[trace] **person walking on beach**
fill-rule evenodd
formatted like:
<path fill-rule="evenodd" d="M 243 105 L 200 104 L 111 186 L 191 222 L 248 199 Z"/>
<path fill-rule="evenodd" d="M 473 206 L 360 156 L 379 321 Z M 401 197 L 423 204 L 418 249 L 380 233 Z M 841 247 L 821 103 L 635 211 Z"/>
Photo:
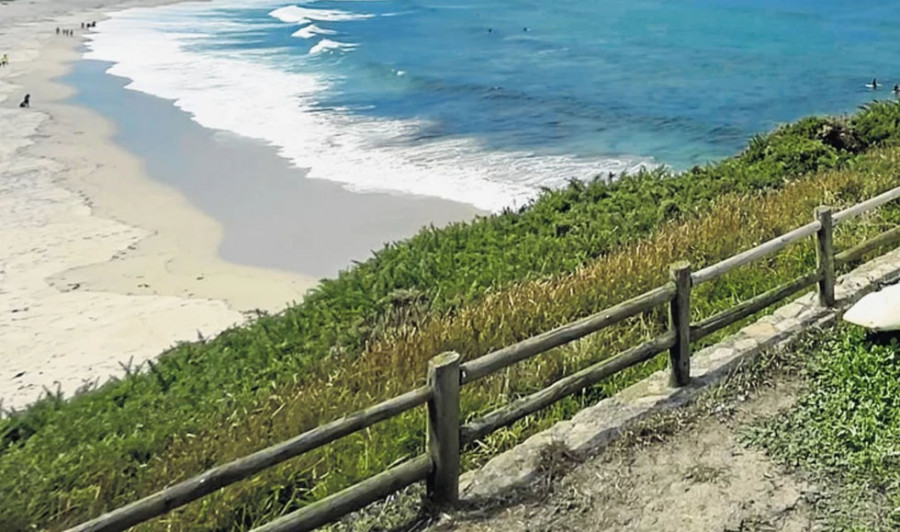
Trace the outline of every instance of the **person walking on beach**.
<path fill-rule="evenodd" d="M 4 53 L 2 57 L 1 59 L 0 57 L 0 66 L 4 66 L 3 67 L 7 66 L 9 62 L 8 57 L 8 55 Z"/>
<path fill-rule="evenodd" d="M 30 106 L 30 94 L 26 94 L 23 100 L 18 107 L 23 108 L 29 108 Z"/>

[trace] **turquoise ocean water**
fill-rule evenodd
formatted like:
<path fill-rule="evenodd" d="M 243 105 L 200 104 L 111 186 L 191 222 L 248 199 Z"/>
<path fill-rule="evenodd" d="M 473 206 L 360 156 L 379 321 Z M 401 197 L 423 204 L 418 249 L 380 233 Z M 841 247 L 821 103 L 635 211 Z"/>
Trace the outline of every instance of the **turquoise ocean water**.
<path fill-rule="evenodd" d="M 327 0 L 308 2 L 217 0 L 114 13 L 90 38 L 87 57 L 115 63 L 109 73 L 131 79 L 128 88 L 169 99 L 203 125 L 266 141 L 312 177 L 339 182 L 351 190 L 399 192 L 442 197 L 493 210 L 524 204 L 544 187 L 636 168 L 642 164 L 667 164 L 678 170 L 733 154 L 753 135 L 810 113 L 846 113 L 877 96 L 888 97 L 891 85 L 900 82 L 900 4 L 873 1 L 799 0 L 626 0 L 537 2 L 533 0 Z M 864 86 L 876 75 L 884 87 L 875 93 Z"/>

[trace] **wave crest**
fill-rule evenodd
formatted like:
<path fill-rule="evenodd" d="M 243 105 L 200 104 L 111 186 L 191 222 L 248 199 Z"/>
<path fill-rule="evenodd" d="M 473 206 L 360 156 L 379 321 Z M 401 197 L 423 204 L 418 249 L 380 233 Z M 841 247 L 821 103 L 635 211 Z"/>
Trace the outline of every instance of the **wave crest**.
<path fill-rule="evenodd" d="M 293 37 L 308 39 L 322 35 L 333 35 L 338 32 L 323 28 L 322 28 L 314 24 L 310 24 L 303 27 L 292 34 Z"/>
<path fill-rule="evenodd" d="M 338 10 L 324 9 L 314 9 L 296 6 L 287 6 L 273 10 L 269 14 L 270 16 L 287 23 L 306 24 L 316 21 L 327 21 L 331 22 L 361 20 L 373 18 L 373 14 L 361 14 Z"/>
<path fill-rule="evenodd" d="M 324 38 L 310 49 L 309 54 L 313 55 L 334 50 L 351 50 L 357 47 L 357 44 L 344 43 Z"/>

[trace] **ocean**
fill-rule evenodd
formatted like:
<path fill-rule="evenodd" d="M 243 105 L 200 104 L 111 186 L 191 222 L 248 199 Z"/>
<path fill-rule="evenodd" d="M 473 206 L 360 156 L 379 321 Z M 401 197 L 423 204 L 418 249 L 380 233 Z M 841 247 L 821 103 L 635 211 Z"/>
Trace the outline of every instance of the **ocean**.
<path fill-rule="evenodd" d="M 524 205 L 544 189 L 562 186 L 572 179 L 590 179 L 662 164 L 678 170 L 711 162 L 739 151 L 752 136 L 805 115 L 847 113 L 878 96 L 886 99 L 900 75 L 895 49 L 900 43 L 900 4 L 870 0 L 624 0 L 539 2 L 532 0 L 327 0 L 308 2 L 217 0 L 115 12 L 88 37 L 86 58 L 113 63 L 108 73 L 129 79 L 127 88 L 170 100 L 202 126 L 264 141 L 312 178 L 334 181 L 353 191 L 410 194 L 450 199 L 492 212 Z M 884 85 L 878 92 L 864 86 L 875 77 Z"/>

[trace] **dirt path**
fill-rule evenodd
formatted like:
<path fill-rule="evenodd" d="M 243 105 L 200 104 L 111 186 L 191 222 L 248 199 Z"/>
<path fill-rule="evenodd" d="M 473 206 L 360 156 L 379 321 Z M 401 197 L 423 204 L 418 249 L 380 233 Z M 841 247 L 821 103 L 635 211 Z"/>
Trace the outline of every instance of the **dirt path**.
<path fill-rule="evenodd" d="M 531 488 L 525 500 L 489 510 L 473 510 L 445 518 L 433 530 L 490 531 L 556 531 L 560 530 L 601 531 L 788 531 L 814 530 L 811 496 L 816 491 L 802 480 L 787 474 L 759 451 L 746 448 L 739 440 L 739 433 L 757 419 L 770 416 L 792 405 L 799 389 L 798 381 L 792 379 L 759 389 L 751 398 L 739 392 L 724 402 L 720 398 L 708 397 L 683 411 L 663 415 L 593 459 L 573 467 L 549 466 L 547 478 Z M 553 468 L 569 471 L 554 474 Z"/>

